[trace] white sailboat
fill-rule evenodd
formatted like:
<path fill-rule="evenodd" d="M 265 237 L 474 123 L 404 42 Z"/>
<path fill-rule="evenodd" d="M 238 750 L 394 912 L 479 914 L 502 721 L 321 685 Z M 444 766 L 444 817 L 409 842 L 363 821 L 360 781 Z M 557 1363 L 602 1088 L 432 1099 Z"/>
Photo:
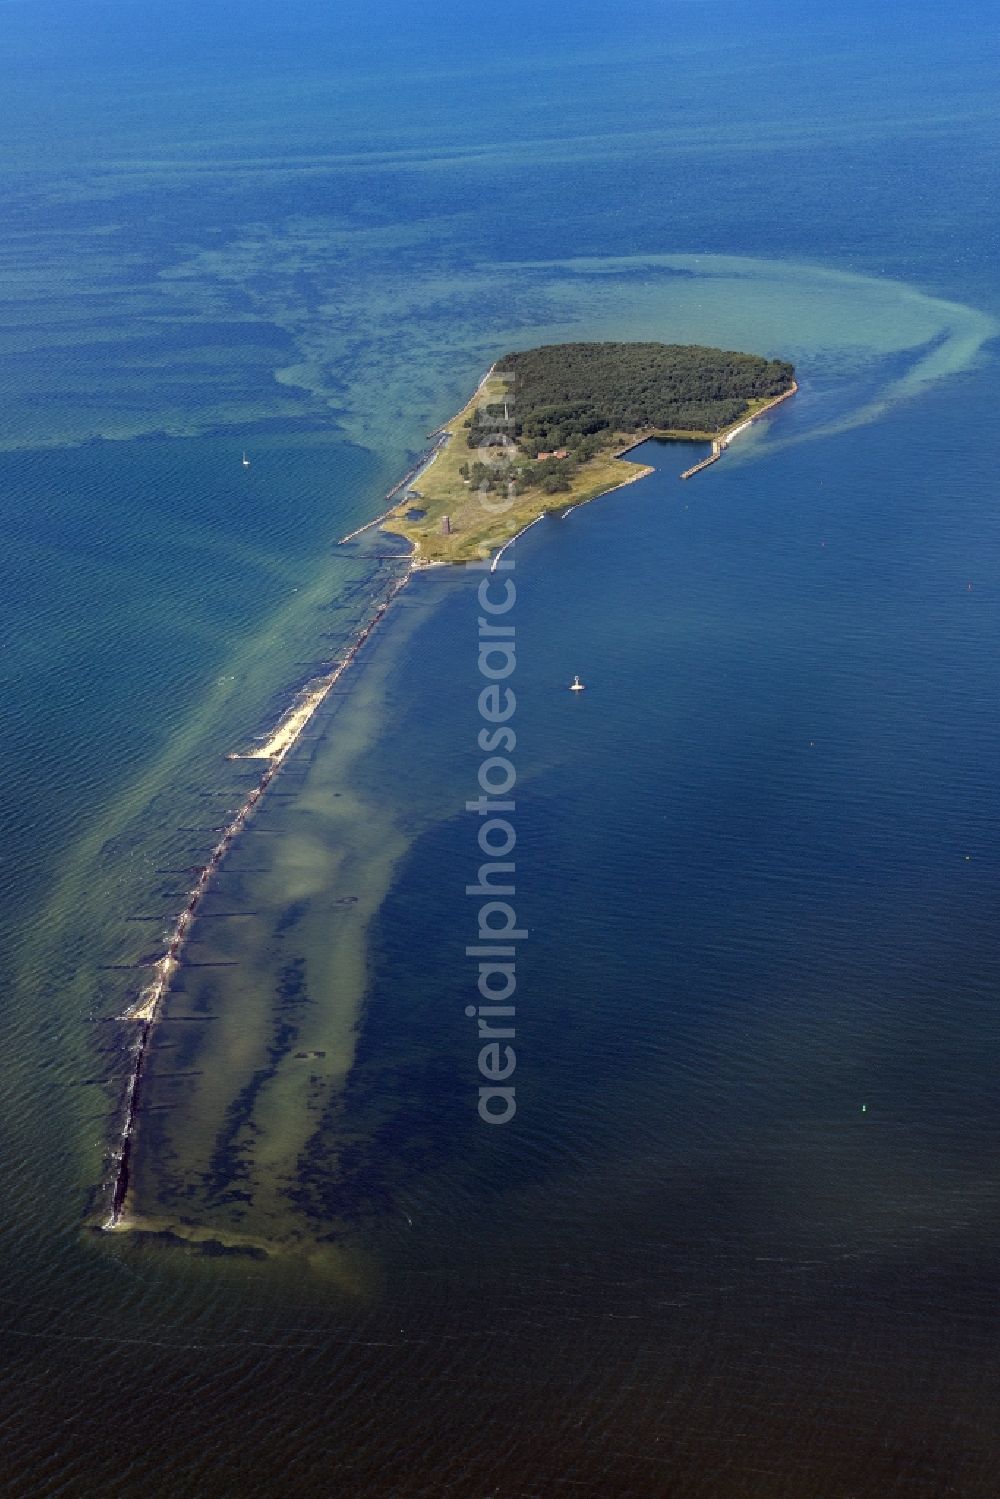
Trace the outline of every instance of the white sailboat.
<path fill-rule="evenodd" d="M 250 461 L 247 455 L 246 451 L 244 451 L 242 457 L 242 465 L 245 469 L 250 467 Z"/>
<path fill-rule="evenodd" d="M 580 680 L 579 675 L 574 675 L 574 678 L 569 690 L 573 692 L 577 692 L 585 690 L 585 685 Z"/>

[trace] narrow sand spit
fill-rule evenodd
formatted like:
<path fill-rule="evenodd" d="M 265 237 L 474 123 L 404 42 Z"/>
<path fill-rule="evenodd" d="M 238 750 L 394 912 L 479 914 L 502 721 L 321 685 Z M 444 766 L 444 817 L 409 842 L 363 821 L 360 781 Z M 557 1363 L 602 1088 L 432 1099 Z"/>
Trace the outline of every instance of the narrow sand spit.
<path fill-rule="evenodd" d="M 255 749 L 230 754 L 226 757 L 231 760 L 263 760 L 280 762 L 295 742 L 336 681 L 342 666 L 308 689 L 285 715 L 264 743 Z"/>
<path fill-rule="evenodd" d="M 103 1226 L 107 1230 L 126 1227 L 125 1210 L 130 1171 L 130 1162 L 143 1070 L 150 1048 L 153 1032 L 199 907 L 236 836 L 241 832 L 274 776 L 337 681 L 343 676 L 414 570 L 412 563 L 397 581 L 368 623 L 359 631 L 343 659 L 304 692 L 260 748 L 248 753 L 231 755 L 229 759 L 255 759 L 265 761 L 264 772 L 216 843 L 170 933 L 165 951 L 152 967 L 152 978 L 135 1003 L 119 1018 L 136 1026 L 131 1065 L 124 1096 L 124 1115 L 120 1139 L 112 1160 L 110 1209 Z"/>

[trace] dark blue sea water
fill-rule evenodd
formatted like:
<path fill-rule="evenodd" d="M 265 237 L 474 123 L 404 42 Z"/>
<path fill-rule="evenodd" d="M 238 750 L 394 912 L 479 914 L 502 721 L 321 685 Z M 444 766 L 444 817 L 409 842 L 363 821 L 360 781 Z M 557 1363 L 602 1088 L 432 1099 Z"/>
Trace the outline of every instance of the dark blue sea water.
<path fill-rule="evenodd" d="M 995 501 L 997 43 L 986 6 L 773 7 L 755 14 L 728 2 L 418 10 L 402 0 L 335 14 L 315 3 L 146 6 L 53 0 L 1 7 L 0 488 L 6 784 L 3 821 L 0 1332 L 3 1484 L 20 1495 L 645 1495 L 674 1499 L 988 1499 L 997 1492 L 997 823 L 1000 528 Z M 249 746 L 376 609 L 400 571 L 395 545 L 338 549 L 498 355 L 511 346 L 598 336 L 704 341 L 795 359 L 801 393 L 697 480 L 679 483 L 687 449 L 646 445 L 653 477 L 527 533 L 515 548 L 516 750 L 517 1114 L 503 1129 L 479 1121 L 475 1002 L 476 840 L 478 574 L 436 571 L 413 578 L 323 710 L 221 871 L 158 1029 L 140 1113 L 132 1197 L 138 1232 L 98 1233 L 129 1056 L 120 1014 L 159 950 L 195 868 L 256 772 L 225 754 Z"/>

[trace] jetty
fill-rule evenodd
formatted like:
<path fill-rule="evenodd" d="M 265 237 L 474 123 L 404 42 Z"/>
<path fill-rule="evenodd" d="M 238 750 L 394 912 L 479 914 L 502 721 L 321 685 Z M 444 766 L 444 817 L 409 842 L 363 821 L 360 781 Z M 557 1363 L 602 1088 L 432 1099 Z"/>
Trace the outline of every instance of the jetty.
<path fill-rule="evenodd" d="M 680 474 L 681 480 L 687 480 L 708 467 L 717 462 L 734 438 L 749 428 L 756 421 L 796 393 L 798 389 L 797 382 L 793 382 L 789 389 L 766 403 L 749 417 L 745 418 L 712 441 L 710 454 L 703 459 Z"/>

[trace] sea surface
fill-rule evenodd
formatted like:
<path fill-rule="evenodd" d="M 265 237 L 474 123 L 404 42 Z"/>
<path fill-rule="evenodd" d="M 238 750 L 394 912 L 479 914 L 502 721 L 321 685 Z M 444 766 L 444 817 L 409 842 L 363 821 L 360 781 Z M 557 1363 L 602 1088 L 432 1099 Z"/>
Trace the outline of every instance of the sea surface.
<path fill-rule="evenodd" d="M 729 2 L 509 7 L 500 15 L 382 0 L 358 13 L 314 4 L 8 3 L 0 7 L 0 465 L 3 745 L 0 1055 L 0 1484 L 13 1495 L 650 1496 L 657 1499 L 989 1499 L 998 1493 L 997 901 L 1000 890 L 1000 511 L 997 506 L 997 39 L 984 4 L 748 8 Z M 795 360 L 801 391 L 689 484 L 690 445 L 645 443 L 652 477 L 528 531 L 511 551 L 515 711 L 516 1112 L 502 1128 L 480 1120 L 477 1024 L 478 846 L 480 572 L 436 569 L 412 577 L 316 717 L 222 867 L 157 1027 L 140 1096 L 126 1231 L 105 1232 L 133 1035 L 123 1020 L 219 832 L 260 772 L 244 759 L 307 682 L 343 655 L 401 577 L 401 545 L 376 533 L 343 547 L 500 353 L 546 341 L 613 337 L 717 344 Z"/>

